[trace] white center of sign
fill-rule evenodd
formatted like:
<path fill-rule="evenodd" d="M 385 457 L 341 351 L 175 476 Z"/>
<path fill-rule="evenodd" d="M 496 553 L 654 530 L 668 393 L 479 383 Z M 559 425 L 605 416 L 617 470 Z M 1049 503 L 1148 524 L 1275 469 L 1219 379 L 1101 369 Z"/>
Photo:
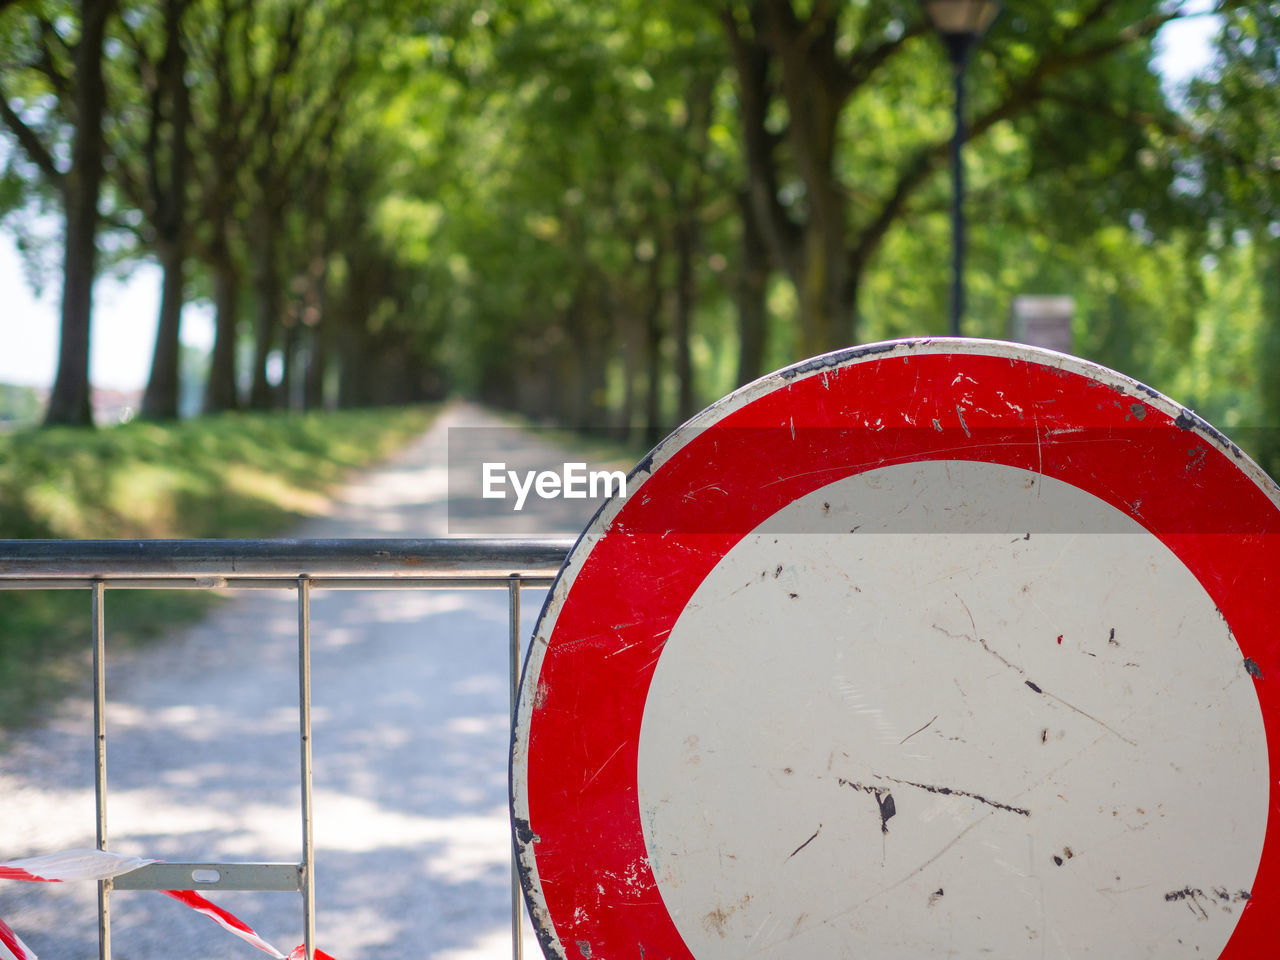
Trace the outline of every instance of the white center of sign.
<path fill-rule="evenodd" d="M 1084 490 L 1019 469 L 978 462 L 936 461 L 883 467 L 834 483 L 790 504 L 734 547 L 698 588 L 667 641 L 648 695 L 639 742 L 638 787 L 644 835 L 662 899 L 696 958 L 875 956 L 900 960 L 983 955 L 1014 958 L 1218 956 L 1234 928 L 1257 870 L 1268 811 L 1266 738 L 1249 668 L 1209 596 L 1172 552 L 1124 514 Z"/>

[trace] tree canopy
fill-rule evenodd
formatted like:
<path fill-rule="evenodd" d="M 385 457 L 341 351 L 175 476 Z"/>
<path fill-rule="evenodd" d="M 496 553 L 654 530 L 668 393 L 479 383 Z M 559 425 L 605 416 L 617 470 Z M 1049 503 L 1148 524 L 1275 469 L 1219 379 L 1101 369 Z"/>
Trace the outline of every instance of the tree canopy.
<path fill-rule="evenodd" d="M 404 402 L 456 389 L 539 418 L 652 439 L 731 387 L 787 362 L 860 341 L 945 331 L 952 81 L 947 60 L 915 0 L 625 0 L 603 5 L 558 0 L 349 4 L 336 0 L 12 0 L 0 3 L 0 117 L 7 136 L 0 202 L 16 230 L 38 203 L 66 217 L 63 364 L 75 389 L 55 390 L 50 421 L 86 420 L 89 285 L 98 255 L 154 258 L 166 278 L 144 415 L 176 416 L 180 305 L 197 297 L 216 305 L 218 334 L 204 390 L 206 410 Z M 1184 8 L 1155 0 L 1027 0 L 1007 8 L 977 49 L 968 74 L 969 312 L 972 335 L 1006 337 L 1011 298 L 1029 292 L 1074 297 L 1075 350 L 1197 404 L 1227 427 L 1267 427 L 1280 417 L 1280 267 L 1278 4 L 1264 0 L 1220 0 L 1215 64 L 1185 91 L 1171 91 L 1153 69 L 1155 35 Z M 1263 457 L 1280 457 L 1280 442 L 1258 441 Z"/>

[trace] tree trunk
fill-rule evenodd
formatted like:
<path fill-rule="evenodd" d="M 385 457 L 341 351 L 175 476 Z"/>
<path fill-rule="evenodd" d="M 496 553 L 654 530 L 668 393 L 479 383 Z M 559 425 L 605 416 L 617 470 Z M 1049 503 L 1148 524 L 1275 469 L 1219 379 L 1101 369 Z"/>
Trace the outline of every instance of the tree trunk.
<path fill-rule="evenodd" d="M 585 281 L 580 286 L 565 314 L 564 323 L 567 335 L 567 360 L 569 367 L 569 375 L 566 381 L 574 386 L 566 394 L 567 404 L 563 410 L 564 422 L 579 430 L 585 430 L 593 426 L 593 417 L 595 372 L 593 368 L 593 348 L 589 314 L 590 307 Z"/>
<path fill-rule="evenodd" d="M 343 343 L 340 372 L 338 404 L 340 408 L 347 409 L 357 408 L 369 405 L 367 386 L 371 378 L 369 351 L 367 342 L 368 336 L 362 325 L 349 323 L 344 329 L 342 337 Z"/>
<path fill-rule="evenodd" d="M 305 400 L 305 376 L 308 346 L 304 331 L 299 320 L 295 318 L 285 326 L 283 352 L 284 367 L 281 387 L 282 399 L 280 405 L 285 409 L 299 413 L 303 408 Z"/>
<path fill-rule="evenodd" d="M 161 243 L 159 253 L 163 276 L 161 300 L 156 340 L 150 374 L 142 402 L 141 417 L 150 420 L 170 420 L 178 417 L 178 393 L 181 313 L 183 304 L 185 279 L 184 254 L 180 244 Z"/>
<path fill-rule="evenodd" d="M 239 152 L 236 147 L 238 138 L 235 96 L 232 89 L 229 44 L 234 22 L 230 7 L 224 2 L 220 7 L 221 19 L 217 27 L 212 54 L 212 68 L 217 90 L 216 111 L 209 141 L 201 149 L 211 167 L 211 183 L 204 195 L 204 217 L 210 223 L 212 235 L 207 257 L 213 276 L 215 315 L 215 337 L 203 406 L 205 414 L 237 409 L 240 405 L 237 363 L 241 280 L 232 249 L 232 210 L 236 193 L 235 184 Z"/>
<path fill-rule="evenodd" d="M 259 219 L 255 232 L 253 284 L 256 302 L 256 308 L 253 365 L 249 407 L 256 410 L 267 410 L 273 408 L 274 392 L 267 376 L 267 365 L 276 332 L 280 299 L 275 237 L 276 225 L 271 212 L 265 212 Z"/>
<path fill-rule="evenodd" d="M 1255 276 L 1261 288 L 1262 321 L 1259 336 L 1259 358 L 1258 371 L 1261 399 L 1261 435 L 1258 445 L 1259 463 L 1274 477 L 1280 474 L 1280 241 L 1272 237 L 1264 230 L 1255 230 L 1253 238 Z"/>
<path fill-rule="evenodd" d="M 185 265 L 188 239 L 187 213 L 190 101 L 186 77 L 187 58 L 182 35 L 182 22 L 186 0 L 168 0 L 164 11 L 166 42 L 161 68 L 160 84 L 153 102 L 147 158 L 154 202 L 157 244 L 163 276 L 161 304 L 151 372 L 140 412 L 146 420 L 177 419 L 178 413 L 180 336 L 181 313 L 185 297 Z"/>
<path fill-rule="evenodd" d="M 646 385 L 644 431 L 645 442 L 652 446 L 660 440 L 668 425 L 663 421 L 661 413 L 661 384 L 662 372 L 661 353 L 663 334 L 661 311 L 663 296 L 661 277 L 661 250 L 657 249 L 649 263 L 647 300 L 644 311 L 644 325 L 645 333 L 644 352 Z"/>
<path fill-rule="evenodd" d="M 828 4 L 801 21 L 789 0 L 756 0 L 750 7 L 750 31 L 743 31 L 731 15 L 722 17 L 738 77 L 749 195 L 760 233 L 770 249 L 773 262 L 784 271 L 796 289 L 798 321 L 794 344 L 796 359 L 829 351 L 854 342 L 855 329 L 848 247 L 848 217 L 845 193 L 835 171 L 835 153 L 840 115 L 850 89 L 837 52 L 838 11 Z M 805 215 L 798 223 L 778 199 L 779 178 L 776 155 L 779 137 L 768 128 L 770 106 L 779 92 L 787 105 L 786 141 L 797 172 L 806 186 Z"/>
<path fill-rule="evenodd" d="M 641 353 L 637 342 L 639 330 L 635 314 L 629 303 L 617 309 L 621 334 L 617 350 L 621 361 L 622 399 L 614 430 L 615 437 L 624 442 L 630 441 L 637 405 L 637 383 Z"/>
<path fill-rule="evenodd" d="M 344 409 L 371 405 L 376 374 L 373 342 L 373 336 L 368 327 L 368 317 L 376 297 L 376 265 L 367 246 L 357 243 L 349 248 L 347 274 L 338 314 L 341 318 L 340 347 L 341 351 L 339 379 L 339 406 Z M 359 237 L 363 232 L 353 227 L 347 237 Z"/>
<path fill-rule="evenodd" d="M 698 242 L 698 226 L 696 220 L 696 206 L 691 201 L 680 215 L 674 231 L 674 245 L 677 262 L 677 277 L 675 289 L 672 331 L 675 349 L 675 365 L 677 380 L 677 420 L 682 423 L 694 414 L 694 391 L 690 341 L 691 337 L 692 316 L 697 295 L 694 258 Z"/>
<path fill-rule="evenodd" d="M 77 123 L 72 169 L 66 178 L 65 204 L 64 271 L 58 368 L 45 417 L 46 425 L 93 425 L 89 373 L 92 285 L 96 274 L 98 201 L 103 169 L 102 121 L 106 100 L 102 66 L 105 27 L 112 4 L 111 0 L 82 0 L 82 33 L 75 51 L 75 99 Z"/>
<path fill-rule="evenodd" d="M 236 343 L 237 339 L 239 282 L 236 270 L 230 259 L 230 253 L 223 247 L 224 255 L 212 257 L 215 310 L 215 336 L 204 402 L 204 412 L 211 414 L 238 408 L 236 369 Z"/>
<path fill-rule="evenodd" d="M 303 376 L 302 409 L 321 409 L 324 405 L 324 383 L 329 351 L 329 333 L 332 324 L 328 316 L 329 296 L 329 251 L 322 224 L 317 231 L 314 255 L 306 273 L 307 283 L 300 320 L 303 327 L 303 340 L 306 360 Z"/>
<path fill-rule="evenodd" d="M 745 192 L 739 196 L 742 228 L 742 261 L 737 293 L 739 343 L 740 347 L 737 380 L 739 386 L 763 376 L 767 337 L 767 290 L 769 274 L 768 251 L 761 233 L 750 197 Z"/>
<path fill-rule="evenodd" d="M 586 349 L 586 381 L 588 392 L 585 413 L 585 427 L 590 430 L 606 431 L 609 425 L 608 386 L 608 365 L 614 343 L 613 338 L 614 326 L 608 322 L 602 298 L 598 295 L 605 282 L 601 277 L 595 284 L 595 296 L 590 297 L 585 304 L 587 328 Z"/>
<path fill-rule="evenodd" d="M 829 184 L 809 185 L 815 194 L 813 214 L 805 228 L 803 253 L 798 273 L 791 276 L 797 288 L 799 323 L 797 349 L 801 358 L 822 354 L 850 344 L 853 338 L 853 306 L 845 300 L 851 288 L 848 278 L 845 245 L 846 221 L 842 191 L 821 188 L 834 186 Z"/>
<path fill-rule="evenodd" d="M 850 306 L 843 301 L 847 291 L 847 200 L 834 166 L 840 116 L 846 96 L 835 50 L 838 31 L 835 12 L 829 9 L 807 21 L 797 20 L 788 1 L 768 0 L 768 41 L 781 66 L 781 90 L 789 112 L 787 139 L 798 170 L 805 183 L 808 215 L 804 224 L 800 258 L 791 260 L 790 269 L 797 292 L 800 322 L 797 349 L 803 358 L 848 345 L 853 335 Z"/>
<path fill-rule="evenodd" d="M 325 405 L 324 386 L 329 355 L 328 334 L 328 325 L 322 319 L 319 323 L 305 328 L 308 344 L 304 392 L 304 409 L 311 410 L 323 409 Z"/>

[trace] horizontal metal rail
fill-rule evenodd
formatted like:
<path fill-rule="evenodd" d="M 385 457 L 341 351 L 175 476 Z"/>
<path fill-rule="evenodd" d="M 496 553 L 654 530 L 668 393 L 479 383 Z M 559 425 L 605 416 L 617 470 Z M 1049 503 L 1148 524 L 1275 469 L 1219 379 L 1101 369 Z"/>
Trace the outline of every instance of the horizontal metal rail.
<path fill-rule="evenodd" d="M 147 865 L 113 879 L 113 890 L 196 890 L 227 889 L 241 891 L 272 891 L 299 892 L 303 890 L 303 865 L 298 863 L 161 862 Z"/>
<path fill-rule="evenodd" d="M 100 581 L 114 589 L 244 587 L 295 589 L 299 577 L 306 576 L 318 588 L 357 589 L 403 586 L 419 588 L 434 580 L 450 587 L 495 586 L 495 581 L 517 578 L 530 587 L 550 584 L 574 541 L 568 538 L 444 538 L 440 539 L 218 540 L 0 540 L 0 589 L 61 589 L 88 588 Z"/>
<path fill-rule="evenodd" d="M 463 539 L 195 540 L 0 540 L 0 590 L 87 589 L 90 593 L 94 675 L 95 787 L 98 849 L 108 848 L 105 695 L 105 593 L 112 589 L 289 589 L 298 595 L 299 728 L 302 835 L 302 859 L 295 863 L 154 863 L 99 885 L 99 960 L 111 960 L 110 895 L 113 890 L 236 890 L 291 891 L 303 894 L 305 960 L 314 958 L 314 898 L 312 824 L 310 593 L 317 589 L 416 589 L 505 588 L 508 593 L 510 696 L 513 715 L 521 660 L 520 589 L 550 585 L 574 542 L 571 538 L 471 538 Z M 521 960 L 521 895 L 513 857 L 512 874 L 512 957 Z"/>

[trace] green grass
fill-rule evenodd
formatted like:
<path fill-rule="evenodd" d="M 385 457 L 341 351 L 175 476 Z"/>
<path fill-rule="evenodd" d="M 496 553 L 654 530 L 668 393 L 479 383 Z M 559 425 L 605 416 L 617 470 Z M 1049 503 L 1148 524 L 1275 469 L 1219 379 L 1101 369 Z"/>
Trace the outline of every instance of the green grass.
<path fill-rule="evenodd" d="M 270 537 L 328 509 L 327 495 L 354 470 L 385 457 L 428 426 L 434 412 L 423 407 L 314 414 L 231 414 L 172 424 L 135 423 L 100 431 L 64 428 L 0 434 L 0 539 L 55 538 L 88 539 Z M 86 591 L 0 591 L 0 728 L 12 728 L 40 719 L 42 709 L 88 677 L 89 603 Z M 108 632 L 112 647 L 139 644 L 199 618 L 222 599 L 205 591 L 112 591 L 108 605 Z"/>

